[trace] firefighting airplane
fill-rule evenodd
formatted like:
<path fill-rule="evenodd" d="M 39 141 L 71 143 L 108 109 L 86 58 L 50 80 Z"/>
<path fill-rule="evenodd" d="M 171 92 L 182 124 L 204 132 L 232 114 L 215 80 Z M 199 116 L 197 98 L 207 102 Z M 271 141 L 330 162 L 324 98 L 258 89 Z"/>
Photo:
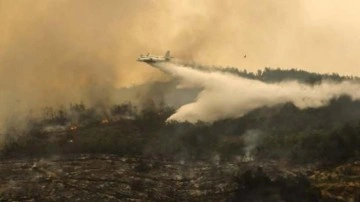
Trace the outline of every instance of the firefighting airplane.
<path fill-rule="evenodd" d="M 142 62 L 148 63 L 165 62 L 170 61 L 172 57 L 170 55 L 170 51 L 167 51 L 165 55 L 163 56 L 154 56 L 149 54 L 145 55 L 143 55 L 141 54 L 139 58 L 138 57 L 137 61 Z"/>

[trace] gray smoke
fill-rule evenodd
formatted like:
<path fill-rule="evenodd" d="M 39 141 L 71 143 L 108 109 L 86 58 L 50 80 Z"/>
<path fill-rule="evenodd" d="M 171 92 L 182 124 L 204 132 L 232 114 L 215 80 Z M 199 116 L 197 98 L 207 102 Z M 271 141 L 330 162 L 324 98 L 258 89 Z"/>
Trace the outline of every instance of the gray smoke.
<path fill-rule="evenodd" d="M 242 136 L 244 139 L 244 146 L 245 144 L 244 151 L 244 155 L 242 160 L 245 161 L 250 161 L 254 160 L 254 157 L 256 152 L 256 148 L 258 145 L 263 135 L 262 131 L 258 130 L 247 130 Z"/>

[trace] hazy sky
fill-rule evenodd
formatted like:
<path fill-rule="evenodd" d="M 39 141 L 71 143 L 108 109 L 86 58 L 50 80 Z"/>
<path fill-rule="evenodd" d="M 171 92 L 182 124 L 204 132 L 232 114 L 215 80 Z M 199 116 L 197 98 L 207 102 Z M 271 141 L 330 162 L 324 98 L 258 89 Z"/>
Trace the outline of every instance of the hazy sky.
<path fill-rule="evenodd" d="M 143 64 L 139 64 L 135 60 L 140 53 L 148 53 L 163 54 L 168 48 L 175 56 L 185 59 L 191 59 L 206 64 L 229 65 L 254 70 L 267 66 L 285 68 L 300 68 L 312 71 L 335 72 L 358 75 L 360 46 L 360 3 L 355 0 L 335 0 L 331 1 L 321 0 L 279 0 L 275 1 L 265 0 L 240 0 L 236 1 L 200 0 L 195 1 L 189 0 L 109 0 L 105 1 L 93 0 L 25 0 L 0 0 L 0 60 L 17 60 L 16 68 L 23 72 L 31 66 L 32 71 L 37 71 L 37 66 L 72 66 L 73 57 L 97 57 L 110 65 L 111 75 L 116 75 L 114 81 L 118 86 L 158 79 L 160 74 Z M 4 62 L 0 62 L 0 70 L 8 68 Z M 39 72 L 33 72 L 23 76 L 34 77 Z M 243 59 L 242 54 L 247 54 L 247 58 Z M 19 58 L 24 61 L 19 64 Z M 56 74 L 62 70 L 55 70 Z M 96 68 L 107 68 L 98 66 Z M 9 75 L 2 74 L 1 77 Z"/>
<path fill-rule="evenodd" d="M 265 67 L 298 68 L 314 71 L 358 75 L 360 46 L 360 3 L 355 0 L 335 0 L 331 1 L 321 0 L 239 0 L 235 1 L 203 0 L 105 0 L 0 0 L 0 116 L 15 107 L 26 110 L 30 107 L 76 102 L 81 100 L 94 103 L 107 101 L 112 99 L 110 91 L 117 87 L 143 83 L 153 80 L 160 80 L 166 78 L 161 72 L 143 63 L 136 62 L 136 58 L 142 53 L 164 54 L 166 50 L 171 50 L 174 56 L 186 60 L 192 60 L 209 65 L 235 66 L 254 71 Z M 245 60 L 243 54 L 248 55 Z"/>

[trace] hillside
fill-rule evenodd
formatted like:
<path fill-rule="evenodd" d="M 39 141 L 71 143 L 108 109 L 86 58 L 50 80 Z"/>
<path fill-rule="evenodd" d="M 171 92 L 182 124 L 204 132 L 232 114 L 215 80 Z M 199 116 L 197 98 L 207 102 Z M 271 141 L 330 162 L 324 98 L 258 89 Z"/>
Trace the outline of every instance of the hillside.
<path fill-rule="evenodd" d="M 357 197 L 358 180 L 357 175 L 360 156 L 360 101 L 354 100 L 347 96 L 335 97 L 322 107 L 316 108 L 299 109 L 293 103 L 285 103 L 270 107 L 263 107 L 253 110 L 240 118 L 218 120 L 213 123 L 164 122 L 177 109 L 173 107 L 192 99 L 198 90 L 176 89 L 176 82 L 156 83 L 147 86 L 134 87 L 126 90 L 135 94 L 137 90 L 143 95 L 149 95 L 140 106 L 128 102 L 114 105 L 102 112 L 93 107 L 82 104 L 72 104 L 67 108 L 47 108 L 41 119 L 30 119 L 27 123 L 27 130 L 10 130 L 4 134 L 6 138 L 1 153 L 3 169 L 1 195 L 6 200 L 21 200 L 21 192 L 15 192 L 11 184 L 15 179 L 10 170 L 10 164 L 19 165 L 16 172 L 31 173 L 18 176 L 15 187 L 21 187 L 23 183 L 32 183 L 36 172 L 40 172 L 40 182 L 53 183 L 54 190 L 63 189 L 62 186 L 70 187 L 72 195 L 80 190 L 82 194 L 94 191 L 92 181 L 99 182 L 91 177 L 82 185 L 78 185 L 78 180 L 83 179 L 85 174 L 77 166 L 88 169 L 87 173 L 95 173 L 90 163 L 82 165 L 81 155 L 86 154 L 89 162 L 95 162 L 98 155 L 107 160 L 99 164 L 109 164 L 109 169 L 119 169 L 121 158 L 136 158 L 134 165 L 130 164 L 124 169 L 130 174 L 123 177 L 130 188 L 123 189 L 124 193 L 116 196 L 108 193 L 107 189 L 97 188 L 93 199 L 99 196 L 116 200 L 116 197 L 139 197 L 146 193 L 135 191 L 131 183 L 140 182 L 142 189 L 149 190 L 154 181 L 136 173 L 148 170 L 156 164 L 160 166 L 148 172 L 169 174 L 175 172 L 191 172 L 176 164 L 180 162 L 190 169 L 207 169 L 212 166 L 222 169 L 227 169 L 227 165 L 231 165 L 232 170 L 226 178 L 230 188 L 221 190 L 221 195 L 211 196 L 206 194 L 202 196 L 221 200 L 247 195 L 250 201 L 258 192 L 250 188 L 236 189 L 236 183 L 248 183 L 251 188 L 254 179 L 242 174 L 248 169 L 256 174 L 257 167 L 262 167 L 271 180 L 260 186 L 265 194 L 270 190 L 282 197 L 290 197 L 278 192 L 293 182 L 298 186 L 308 186 L 312 194 L 307 197 L 328 198 L 340 201 L 347 201 L 350 197 Z M 266 69 L 260 74 L 246 73 L 247 77 L 254 74 L 254 78 L 270 82 L 281 81 L 296 78 L 303 82 L 315 85 L 323 79 L 328 79 L 338 82 L 342 80 L 353 80 L 357 82 L 358 78 L 326 75 L 319 75 L 314 83 L 311 79 L 315 74 L 295 70 L 283 71 Z M 188 200 L 203 188 L 207 190 L 219 189 L 210 181 L 204 188 L 182 182 L 167 188 L 179 190 L 178 186 L 187 191 L 171 193 Z M 295 182 L 281 176 L 272 178 L 272 168 L 286 176 L 288 172 L 295 172 Z M 171 95 L 185 98 L 169 105 L 165 102 Z M 64 168 L 58 168 L 56 161 L 51 159 L 55 157 L 61 159 Z M 170 194 L 160 191 L 154 193 L 166 198 Z M 115 178 L 104 178 L 103 181 L 118 183 Z M 207 182 L 209 175 L 203 172 L 204 178 L 199 184 Z M 154 180 L 168 181 L 167 176 L 160 176 Z M 138 164 L 140 170 L 134 173 L 126 170 L 135 168 Z M 216 173 L 217 179 L 225 180 L 223 173 Z M 99 168 L 100 176 L 110 174 Z M 26 199 L 30 200 L 41 196 L 29 195 Z M 239 176 L 250 181 L 235 181 Z M 40 193 L 43 188 L 37 187 L 34 193 Z M 312 185 L 300 183 L 303 178 Z M 68 174 L 80 175 L 75 179 Z M 151 200 L 155 200 L 154 196 L 146 195 Z M 250 168 L 245 167 L 250 163 L 255 165 Z M 74 160 L 66 160 L 72 156 L 76 156 Z M 49 177 L 50 173 L 55 173 L 55 177 Z M 295 192 L 300 196 L 305 193 Z M 45 193 L 53 193 L 50 189 Z"/>

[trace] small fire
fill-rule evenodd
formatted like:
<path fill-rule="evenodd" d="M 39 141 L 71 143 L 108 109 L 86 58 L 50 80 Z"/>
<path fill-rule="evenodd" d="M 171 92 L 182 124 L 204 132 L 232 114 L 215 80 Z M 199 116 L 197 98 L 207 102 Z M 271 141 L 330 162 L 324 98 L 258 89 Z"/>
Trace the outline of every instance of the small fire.
<path fill-rule="evenodd" d="M 76 125 L 72 125 L 72 127 L 71 125 L 69 129 L 72 130 L 72 131 L 77 129 L 78 127 Z"/>
<path fill-rule="evenodd" d="M 108 119 L 104 119 L 100 122 L 103 124 L 108 124 L 109 122 L 109 120 Z"/>

